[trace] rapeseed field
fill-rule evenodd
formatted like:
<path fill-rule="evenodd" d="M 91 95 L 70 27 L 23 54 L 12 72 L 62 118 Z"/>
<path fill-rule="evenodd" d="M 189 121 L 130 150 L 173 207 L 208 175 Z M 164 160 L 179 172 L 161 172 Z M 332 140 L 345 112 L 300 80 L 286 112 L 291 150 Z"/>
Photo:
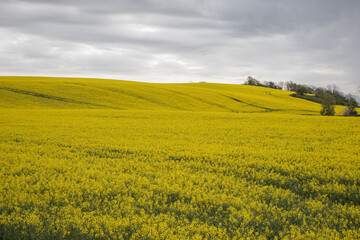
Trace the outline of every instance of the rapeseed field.
<path fill-rule="evenodd" d="M 0 77 L 0 239 L 360 239 L 360 119 L 351 117 L 325 117 L 319 115 L 320 105 L 290 96 L 290 92 L 250 86 L 203 83 L 173 84 L 156 84 L 94 79 Z"/>

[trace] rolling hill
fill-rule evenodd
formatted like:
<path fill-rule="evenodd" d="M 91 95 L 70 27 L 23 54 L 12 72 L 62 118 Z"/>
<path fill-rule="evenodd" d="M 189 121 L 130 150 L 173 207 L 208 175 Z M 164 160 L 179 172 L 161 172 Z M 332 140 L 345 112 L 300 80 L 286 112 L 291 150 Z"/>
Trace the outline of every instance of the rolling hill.
<path fill-rule="evenodd" d="M 162 84 L 100 79 L 70 78 L 36 77 L 0 77 L 0 108 L 23 108 L 27 109 L 36 108 L 87 109 L 161 110 L 179 110 L 209 112 L 293 112 L 305 114 L 318 114 L 321 105 L 289 96 L 292 92 L 259 87 L 230 84 L 200 83 Z"/>

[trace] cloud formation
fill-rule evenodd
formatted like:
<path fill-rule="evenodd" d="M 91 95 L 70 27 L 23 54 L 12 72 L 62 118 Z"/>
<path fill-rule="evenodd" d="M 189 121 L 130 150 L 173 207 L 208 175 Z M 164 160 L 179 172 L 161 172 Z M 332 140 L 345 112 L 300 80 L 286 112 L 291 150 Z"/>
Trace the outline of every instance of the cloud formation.
<path fill-rule="evenodd" d="M 6 0 L 0 2 L 0 75 L 32 75 L 98 77 L 155 82 L 181 82 L 200 81 L 234 83 L 242 83 L 248 74 L 261 80 L 284 81 L 288 80 L 318 86 L 337 84 L 344 92 L 354 92 L 360 85 L 359 72 L 360 54 L 358 45 L 360 38 L 360 1 L 322 0 L 314 1 L 276 0 L 272 1 L 254 0 L 201 0 L 167 1 L 163 0 L 115 1 L 77 0 L 29 1 Z"/>

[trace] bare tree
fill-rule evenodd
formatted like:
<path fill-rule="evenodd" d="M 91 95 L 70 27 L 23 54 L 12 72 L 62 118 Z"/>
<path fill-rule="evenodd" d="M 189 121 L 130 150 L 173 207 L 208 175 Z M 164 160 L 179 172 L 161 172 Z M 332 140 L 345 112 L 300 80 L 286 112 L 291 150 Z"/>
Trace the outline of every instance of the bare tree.
<path fill-rule="evenodd" d="M 329 84 L 327 87 L 328 91 L 334 95 L 336 95 L 340 94 L 340 88 L 335 84 Z"/>

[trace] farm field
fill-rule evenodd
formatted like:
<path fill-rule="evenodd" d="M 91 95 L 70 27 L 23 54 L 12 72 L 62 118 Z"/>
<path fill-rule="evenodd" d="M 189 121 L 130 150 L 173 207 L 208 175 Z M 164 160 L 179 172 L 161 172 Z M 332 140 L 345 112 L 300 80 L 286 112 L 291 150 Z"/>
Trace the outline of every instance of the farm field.
<path fill-rule="evenodd" d="M 290 92 L 265 88 L 239 85 L 200 83 L 176 84 L 155 84 L 95 79 L 49 78 L 0 77 L 0 239 L 360 239 L 360 118 L 346 117 L 325 117 L 319 115 L 321 105 L 289 96 Z M 340 113 L 342 106 L 335 110 Z"/>

